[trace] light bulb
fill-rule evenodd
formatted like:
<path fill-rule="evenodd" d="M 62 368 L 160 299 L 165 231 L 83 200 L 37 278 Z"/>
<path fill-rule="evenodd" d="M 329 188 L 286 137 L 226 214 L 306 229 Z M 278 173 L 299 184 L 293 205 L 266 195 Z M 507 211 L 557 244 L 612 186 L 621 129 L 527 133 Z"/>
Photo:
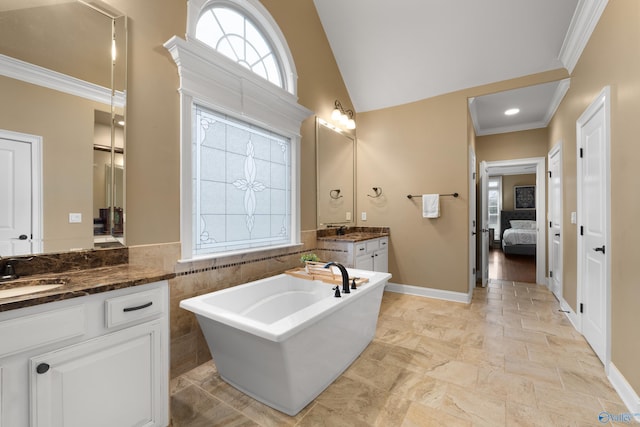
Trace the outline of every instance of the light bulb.
<path fill-rule="evenodd" d="M 337 108 L 335 108 L 332 112 L 331 116 L 332 120 L 337 121 L 340 119 L 341 115 L 342 115 L 340 110 Z"/>
<path fill-rule="evenodd" d="M 347 115 L 346 114 L 342 114 L 339 119 L 341 125 L 345 126 L 348 122 L 349 119 Z"/>
<path fill-rule="evenodd" d="M 350 119 L 347 121 L 346 128 L 350 130 L 355 129 L 356 125 L 354 120 L 352 119 Z"/>

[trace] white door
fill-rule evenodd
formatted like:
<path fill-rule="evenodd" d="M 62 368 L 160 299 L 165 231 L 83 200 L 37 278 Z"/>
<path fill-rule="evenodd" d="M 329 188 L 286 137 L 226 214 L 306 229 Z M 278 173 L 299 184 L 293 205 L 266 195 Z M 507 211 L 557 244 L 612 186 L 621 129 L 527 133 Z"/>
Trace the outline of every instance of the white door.
<path fill-rule="evenodd" d="M 488 182 L 487 165 L 484 160 L 480 164 L 479 184 L 481 196 L 480 198 L 481 238 L 481 268 L 482 286 L 486 288 L 488 281 L 489 265 L 489 261 L 488 257 L 489 253 L 489 237 L 487 192 L 488 194 Z"/>
<path fill-rule="evenodd" d="M 477 257 L 476 250 L 477 241 L 476 237 L 477 229 L 477 214 L 476 191 L 476 159 L 475 152 L 472 147 L 469 147 L 469 228 L 470 232 L 469 243 L 469 297 L 471 297 L 476 284 L 476 261 Z"/>
<path fill-rule="evenodd" d="M 32 233 L 32 160 L 31 144 L 24 142 L 10 139 L 0 138 L 0 256 L 4 257 L 8 256 L 28 254 L 34 252 L 31 245 Z"/>
<path fill-rule="evenodd" d="M 609 147 L 610 142 L 609 111 L 609 90 L 607 86 L 577 121 L 577 132 L 578 228 L 578 309 L 581 314 L 582 332 L 587 340 L 607 368 L 609 355 L 608 337 L 609 333 L 609 279 L 610 251 L 609 238 L 610 222 Z"/>
<path fill-rule="evenodd" d="M 562 171 L 561 167 L 562 163 L 562 154 L 561 145 L 559 144 L 549 152 L 549 175 L 548 179 L 549 199 L 549 264 L 549 282 L 551 290 L 559 300 L 562 298 Z"/>

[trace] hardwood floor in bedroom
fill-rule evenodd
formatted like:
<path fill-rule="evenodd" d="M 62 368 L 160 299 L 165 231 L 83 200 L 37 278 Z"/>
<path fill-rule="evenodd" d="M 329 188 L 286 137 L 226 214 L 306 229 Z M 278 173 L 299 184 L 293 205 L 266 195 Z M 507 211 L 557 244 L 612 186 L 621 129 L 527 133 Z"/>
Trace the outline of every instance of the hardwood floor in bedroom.
<path fill-rule="evenodd" d="M 501 249 L 493 248 L 489 251 L 489 279 L 506 280 L 529 283 L 536 283 L 536 260 L 534 256 L 514 255 L 506 256 Z"/>

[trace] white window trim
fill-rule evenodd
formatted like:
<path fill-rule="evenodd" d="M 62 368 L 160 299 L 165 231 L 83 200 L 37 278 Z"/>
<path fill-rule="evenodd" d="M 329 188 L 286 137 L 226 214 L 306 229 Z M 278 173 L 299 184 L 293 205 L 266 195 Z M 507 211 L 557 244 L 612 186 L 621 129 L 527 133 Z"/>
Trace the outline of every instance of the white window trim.
<path fill-rule="evenodd" d="M 495 231 L 496 235 L 494 237 L 495 240 L 500 240 L 500 233 L 502 229 L 501 218 L 501 212 L 503 208 L 502 204 L 503 200 L 503 192 L 502 187 L 503 182 L 503 178 L 500 174 L 499 176 L 490 176 L 488 179 L 489 181 L 494 180 L 498 182 L 497 190 L 499 194 L 498 199 L 498 207 L 497 205 L 498 211 L 497 224 L 497 228 Z"/>
<path fill-rule="evenodd" d="M 178 68 L 180 78 L 181 126 L 180 138 L 181 142 L 181 243 L 183 260 L 196 259 L 193 253 L 192 230 L 192 119 L 192 107 L 194 103 L 228 115 L 277 133 L 291 140 L 292 178 L 292 210 L 291 239 L 290 246 L 300 243 L 300 128 L 303 120 L 314 112 L 298 104 L 294 89 L 290 92 L 273 84 L 198 41 L 194 39 L 183 40 L 175 35 L 164 44 L 171 54 Z M 222 252 L 204 256 L 197 256 L 197 259 L 225 257 L 233 254 L 229 252 Z M 271 250 L 275 247 L 266 247 L 261 250 Z M 191 26 L 195 32 L 195 21 Z M 285 43 L 283 38 L 279 43 Z"/>

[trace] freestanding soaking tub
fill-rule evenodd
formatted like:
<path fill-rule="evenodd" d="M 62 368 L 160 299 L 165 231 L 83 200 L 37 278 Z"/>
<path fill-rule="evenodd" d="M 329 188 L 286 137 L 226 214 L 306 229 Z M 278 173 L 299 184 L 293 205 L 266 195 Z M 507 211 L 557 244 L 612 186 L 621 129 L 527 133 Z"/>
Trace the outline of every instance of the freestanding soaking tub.
<path fill-rule="evenodd" d="M 365 277 L 370 280 L 340 298 L 334 297 L 333 285 L 322 282 L 302 279 L 283 274 L 181 301 L 179 306 L 195 313 L 205 337 L 221 377 L 234 387 L 269 406 L 290 415 L 295 415 L 337 378 L 359 355 L 374 337 L 384 287 L 391 274 L 349 269 L 350 277 Z"/>

